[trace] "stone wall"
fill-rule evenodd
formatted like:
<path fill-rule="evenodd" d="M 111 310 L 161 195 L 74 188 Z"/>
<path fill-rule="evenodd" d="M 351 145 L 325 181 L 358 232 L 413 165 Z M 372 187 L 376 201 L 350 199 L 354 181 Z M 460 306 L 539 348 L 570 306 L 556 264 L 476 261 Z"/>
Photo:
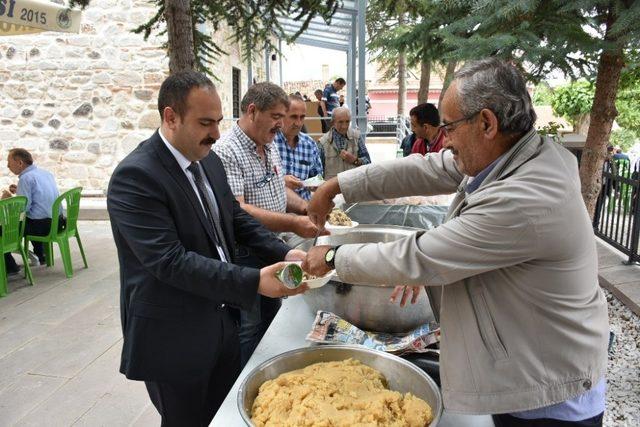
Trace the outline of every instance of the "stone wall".
<path fill-rule="evenodd" d="M 160 124 L 157 108 L 157 93 L 161 83 L 168 73 L 168 58 L 161 46 L 165 39 L 152 36 L 146 41 L 139 35 L 131 33 L 131 29 L 148 20 L 155 12 L 152 3 L 140 0 L 95 0 L 83 13 L 81 34 L 47 33 L 0 38 L 0 161 L 5 164 L 8 149 L 15 147 L 25 148 L 33 154 L 37 165 L 55 174 L 60 190 L 82 185 L 86 194 L 104 194 L 110 175 L 119 161 L 144 139 L 148 138 Z M 230 54 L 219 59 L 211 71 L 221 80 L 216 82 L 223 104 L 223 115 L 230 118 L 232 114 L 231 76 L 233 66 L 241 70 L 242 94 L 247 88 L 247 68 L 241 61 L 239 48 L 226 41 L 229 32 L 221 30 L 215 37 Z M 5 187 L 18 179 L 4 166 L 4 173 L 0 174 L 0 186 Z M 259 60 L 254 74 L 257 80 L 263 79 L 264 72 Z M 231 121 L 226 121 L 224 127 L 229 127 Z"/>

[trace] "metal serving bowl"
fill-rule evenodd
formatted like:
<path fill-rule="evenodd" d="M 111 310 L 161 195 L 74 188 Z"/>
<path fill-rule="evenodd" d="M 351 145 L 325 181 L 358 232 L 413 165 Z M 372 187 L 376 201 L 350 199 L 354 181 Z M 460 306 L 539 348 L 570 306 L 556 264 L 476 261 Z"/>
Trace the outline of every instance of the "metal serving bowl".
<path fill-rule="evenodd" d="M 319 310 L 326 310 L 334 313 L 360 328 L 369 331 L 396 333 L 406 332 L 418 326 L 434 320 L 433 312 L 426 293 L 422 291 L 416 304 L 407 303 L 404 307 L 400 307 L 399 303 L 391 304 L 389 300 L 394 284 L 385 286 L 361 284 L 351 284 L 342 282 L 338 280 L 332 280 L 325 286 L 315 289 L 311 289 L 302 295 L 304 300 L 314 314 Z M 361 224 L 345 234 L 326 236 L 321 236 L 318 240 L 317 245 L 340 245 L 344 244 L 390 242 L 410 235 L 419 230 L 414 228 L 386 225 L 365 225 Z M 313 240 L 295 237 L 287 242 L 292 247 L 307 251 L 313 245 Z"/>
<path fill-rule="evenodd" d="M 404 393 L 409 392 L 427 402 L 431 407 L 434 418 L 429 427 L 437 427 L 443 408 L 441 392 L 433 380 L 420 369 L 411 363 L 399 357 L 382 352 L 354 346 L 323 345 L 301 348 L 286 352 L 270 359 L 253 369 L 242 383 L 239 389 L 237 399 L 237 405 L 243 419 L 247 425 L 251 427 L 251 409 L 260 387 L 264 382 L 275 378 L 284 373 L 303 368 L 318 362 L 338 361 L 353 358 L 381 372 L 386 378 L 389 389 Z"/>

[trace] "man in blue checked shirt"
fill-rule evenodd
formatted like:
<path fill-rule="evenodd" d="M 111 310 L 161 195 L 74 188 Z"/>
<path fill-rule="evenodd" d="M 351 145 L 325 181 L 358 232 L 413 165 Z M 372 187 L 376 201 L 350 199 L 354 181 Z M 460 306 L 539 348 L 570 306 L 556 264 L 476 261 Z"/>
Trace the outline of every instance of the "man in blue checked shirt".
<path fill-rule="evenodd" d="M 285 176 L 285 185 L 292 189 L 305 200 L 310 200 L 311 192 L 303 186 L 302 181 L 317 175 L 323 175 L 323 169 L 316 143 L 310 136 L 301 131 L 306 115 L 306 106 L 302 98 L 290 94 L 290 107 L 283 121 L 283 127 L 277 134 L 275 138 Z"/>

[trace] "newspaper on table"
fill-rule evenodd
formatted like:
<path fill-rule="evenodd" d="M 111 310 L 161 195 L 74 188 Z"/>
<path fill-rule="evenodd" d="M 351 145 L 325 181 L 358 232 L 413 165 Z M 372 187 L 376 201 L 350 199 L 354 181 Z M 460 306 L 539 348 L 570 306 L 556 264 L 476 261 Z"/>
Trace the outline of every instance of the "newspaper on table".
<path fill-rule="evenodd" d="M 431 351 L 433 346 L 439 342 L 440 330 L 436 323 L 422 325 L 405 334 L 380 333 L 363 331 L 335 314 L 327 311 L 319 310 L 316 315 L 312 328 L 306 339 L 313 342 L 332 344 L 338 343 L 354 345 L 361 345 L 368 348 L 387 352 L 399 355 L 407 353 L 423 353 Z"/>

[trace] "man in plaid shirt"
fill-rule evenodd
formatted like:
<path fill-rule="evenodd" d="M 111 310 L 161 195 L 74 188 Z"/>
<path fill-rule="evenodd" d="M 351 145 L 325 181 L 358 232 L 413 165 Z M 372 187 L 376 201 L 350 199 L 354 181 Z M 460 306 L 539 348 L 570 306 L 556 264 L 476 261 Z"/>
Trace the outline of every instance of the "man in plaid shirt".
<path fill-rule="evenodd" d="M 224 166 L 231 191 L 242 208 L 273 232 L 292 232 L 306 238 L 314 237 L 318 229 L 306 215 L 306 202 L 292 190 L 285 187 L 284 176 L 277 148 L 273 144 L 274 137 L 281 130 L 289 105 L 289 99 L 286 93 L 278 86 L 272 83 L 264 82 L 252 85 L 241 101 L 241 117 L 231 130 L 225 133 L 213 146 L 213 150 L 220 158 Z M 271 298 L 258 295 L 252 310 L 241 310 L 240 334 L 241 356 L 242 367 L 246 363 L 279 309 L 281 303 L 279 298 Z M 236 264 L 257 268 L 261 268 L 264 264 L 262 254 L 253 252 L 242 246 L 238 246 Z"/>
<path fill-rule="evenodd" d="M 301 181 L 319 175 L 324 174 L 316 143 L 311 137 L 301 131 L 306 115 L 306 105 L 302 99 L 294 95 L 289 95 L 290 107 L 283 121 L 283 128 L 277 134 L 274 140 L 278 149 L 284 173 L 286 186 L 296 191 L 303 199 L 308 201 L 311 197 L 311 192 L 303 186 Z"/>

